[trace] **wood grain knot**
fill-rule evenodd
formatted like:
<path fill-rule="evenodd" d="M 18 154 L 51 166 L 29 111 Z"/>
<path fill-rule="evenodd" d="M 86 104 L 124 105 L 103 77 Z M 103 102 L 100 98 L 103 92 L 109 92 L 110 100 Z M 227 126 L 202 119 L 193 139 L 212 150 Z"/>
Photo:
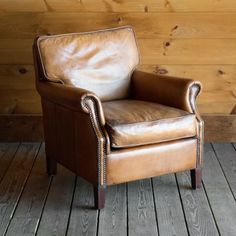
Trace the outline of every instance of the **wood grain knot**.
<path fill-rule="evenodd" d="M 29 71 L 25 68 L 20 68 L 19 71 L 20 74 L 25 74 Z"/>
<path fill-rule="evenodd" d="M 156 71 L 157 74 L 161 75 L 168 74 L 168 70 L 163 68 L 157 68 Z"/>
<path fill-rule="evenodd" d="M 122 17 L 119 16 L 117 19 L 117 22 L 120 23 L 122 22 Z"/>
<path fill-rule="evenodd" d="M 227 74 L 225 72 L 219 69 L 218 72 L 218 74 L 222 75 Z"/>
<path fill-rule="evenodd" d="M 178 29 L 178 27 L 180 26 L 176 25 L 171 29 L 172 32 Z"/>
<path fill-rule="evenodd" d="M 171 46 L 170 45 L 170 42 L 166 42 L 165 45 L 167 47 Z"/>

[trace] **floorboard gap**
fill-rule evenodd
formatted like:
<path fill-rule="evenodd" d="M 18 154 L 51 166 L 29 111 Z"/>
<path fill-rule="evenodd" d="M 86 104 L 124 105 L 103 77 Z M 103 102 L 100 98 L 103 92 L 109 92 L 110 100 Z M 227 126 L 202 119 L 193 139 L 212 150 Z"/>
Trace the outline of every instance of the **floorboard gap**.
<path fill-rule="evenodd" d="M 42 145 L 42 144 L 41 142 L 34 157 L 34 159 L 31 167 L 28 174 L 23 183 L 18 197 L 17 198 L 13 208 L 12 212 L 10 216 L 10 220 L 8 222 L 5 230 L 3 234 L 3 236 L 5 236 L 6 235 L 11 222 L 17 207 L 23 193 L 23 192 L 28 180 L 33 168 L 39 153 L 40 149 Z M 17 149 L 18 149 L 20 145 L 19 145 Z M 15 154 L 17 153 L 16 151 Z M 21 144 L 23 144 L 22 142 Z"/>
<path fill-rule="evenodd" d="M 156 224 L 158 235 L 160 235 L 160 232 L 158 222 L 157 211 L 155 198 L 154 193 L 153 180 L 151 177 L 151 183 L 153 198 L 155 212 Z"/>
<path fill-rule="evenodd" d="M 100 213 L 100 209 L 96 210 L 98 211 L 97 216 L 97 226 L 96 235 L 98 236 L 99 234 L 99 223 Z"/>
<path fill-rule="evenodd" d="M 215 224 L 217 230 L 219 235 L 222 235 L 220 233 L 219 226 L 218 225 L 214 214 L 213 211 L 209 198 L 207 193 L 203 180 L 202 183 L 202 188 L 203 188 L 208 202 L 211 213 Z"/>
<path fill-rule="evenodd" d="M 220 162 L 216 151 L 214 147 L 214 144 L 213 146 L 211 142 L 210 144 L 217 160 L 217 162 L 218 162 L 222 172 L 226 180 L 227 184 L 234 199 L 236 202 L 236 198 L 232 189 L 229 182 L 227 177 L 222 166 L 221 162 Z M 233 145 L 232 145 L 233 147 L 235 146 Z"/>
<path fill-rule="evenodd" d="M 50 181 L 49 186 L 47 190 L 47 192 L 45 198 L 43 202 L 43 205 L 41 213 L 36 227 L 35 234 L 36 236 L 38 231 L 39 226 L 43 213 L 47 200 L 50 189 L 52 184 L 53 176 L 50 176 Z"/>
<path fill-rule="evenodd" d="M 125 183 L 126 189 L 126 198 L 127 212 L 127 236 L 129 236 L 129 217 L 128 212 L 129 214 L 128 207 L 128 187 L 127 183 Z"/>
<path fill-rule="evenodd" d="M 1 182 L 4 178 L 5 175 L 10 167 L 12 162 L 13 162 L 17 152 L 18 152 L 19 146 L 20 148 L 21 143 L 19 143 L 12 157 L 12 159 L 9 164 L 5 171 L 4 172 L 4 173 L 0 179 L 0 184 Z"/>
<path fill-rule="evenodd" d="M 181 196 L 179 184 L 177 180 L 177 178 L 176 174 L 174 174 L 176 183 L 177 185 L 178 192 L 180 199 L 181 207 L 183 212 L 185 224 L 187 231 L 188 235 L 190 236 L 189 228 L 187 222 L 185 211 L 183 204 L 182 196 Z"/>
<path fill-rule="evenodd" d="M 69 216 L 68 219 L 66 231 L 65 235 L 69 234 L 68 233 L 69 226 L 70 222 L 72 209 L 74 200 L 75 193 L 77 181 L 77 175 L 75 178 L 73 192 L 71 201 L 70 210 Z"/>

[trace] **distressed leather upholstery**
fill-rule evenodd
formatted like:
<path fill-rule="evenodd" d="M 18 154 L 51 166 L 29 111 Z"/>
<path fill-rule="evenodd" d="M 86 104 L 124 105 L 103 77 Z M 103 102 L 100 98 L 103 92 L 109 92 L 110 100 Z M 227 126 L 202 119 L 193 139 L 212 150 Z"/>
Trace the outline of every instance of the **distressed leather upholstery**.
<path fill-rule="evenodd" d="M 111 31 L 110 30 L 98 32 L 69 34 L 53 36 L 41 36 L 37 42 L 37 45 L 39 49 L 40 57 L 45 78 L 49 81 L 59 82 L 80 88 L 83 88 L 93 92 L 102 100 L 118 99 L 127 96 L 129 90 L 130 78 L 133 71 L 139 62 L 139 56 L 135 39 L 131 28 L 127 27 Z"/>
<path fill-rule="evenodd" d="M 199 82 L 188 79 L 154 75 L 140 71 L 136 68 L 139 62 L 139 55 L 133 30 L 129 27 L 118 28 L 91 32 L 36 37 L 33 47 L 36 79 L 36 86 L 42 101 L 44 129 L 47 163 L 54 161 L 61 164 L 90 182 L 98 189 L 98 199 L 102 196 L 100 190 L 109 185 L 186 170 L 200 170 L 197 172 L 192 172 L 194 177 L 200 171 L 202 164 L 203 122 L 196 108 L 196 98 L 202 89 Z"/>
<path fill-rule="evenodd" d="M 136 100 L 127 100 L 126 99 L 113 101 L 102 103 L 108 133 L 110 137 L 111 145 L 114 148 L 119 148 L 132 147 L 163 142 L 172 141 L 178 139 L 193 137 L 197 135 L 196 130 L 196 119 L 195 115 L 185 111 L 156 103 Z"/>
<path fill-rule="evenodd" d="M 190 139 L 181 139 L 177 141 L 168 142 L 137 147 L 124 149 L 116 149 L 111 153 L 107 159 L 107 181 L 108 185 L 131 181 L 139 179 L 141 175 L 143 179 L 161 175 L 168 173 L 173 173 L 186 170 L 192 169 L 196 167 L 197 139 L 188 138 Z"/>

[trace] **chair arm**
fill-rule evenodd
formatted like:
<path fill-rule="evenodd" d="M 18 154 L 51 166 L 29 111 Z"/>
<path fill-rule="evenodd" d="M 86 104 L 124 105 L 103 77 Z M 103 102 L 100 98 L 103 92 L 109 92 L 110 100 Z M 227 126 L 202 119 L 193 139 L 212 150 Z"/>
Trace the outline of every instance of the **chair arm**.
<path fill-rule="evenodd" d="M 181 109 L 198 115 L 196 105 L 196 98 L 200 92 L 202 87 L 200 82 L 189 79 L 173 77 L 155 75 L 148 73 L 140 71 L 135 71 L 133 74 L 131 84 L 131 95 L 134 99 L 150 101 L 151 102 L 157 102 L 161 104 Z"/>
<path fill-rule="evenodd" d="M 102 106 L 99 98 L 93 93 L 84 89 L 78 88 L 73 87 L 62 84 L 50 82 L 41 81 L 37 81 L 36 86 L 39 93 L 43 98 L 57 105 L 65 107 L 72 111 L 78 112 L 78 117 L 81 121 L 81 125 L 86 128 L 79 131 L 78 139 L 79 141 L 78 148 L 81 147 L 80 152 L 84 152 L 88 149 L 92 149 L 91 153 L 88 150 L 86 155 L 82 155 L 81 158 L 85 157 L 90 159 L 90 164 L 93 165 L 89 168 L 98 168 L 99 179 L 95 180 L 89 179 L 91 181 L 98 181 L 99 185 L 103 185 L 106 184 L 105 171 L 105 157 L 110 151 L 110 140 L 105 128 L 105 120 Z M 89 143 L 85 137 L 92 133 Z M 98 151 L 93 151 L 95 147 Z M 85 129 L 87 128 L 91 129 L 90 131 Z M 94 152 L 96 155 L 95 157 Z M 87 174 L 83 175 L 86 176 Z"/>
<path fill-rule="evenodd" d="M 51 82 L 42 81 L 38 81 L 36 84 L 37 89 L 40 95 L 44 98 L 54 103 L 68 108 L 75 111 L 83 113 L 88 113 L 94 112 L 96 113 L 96 117 L 99 121 L 100 125 L 105 125 L 105 120 L 103 110 L 100 99 L 93 93 L 87 90 L 81 88 L 77 88 L 63 84 Z"/>
<path fill-rule="evenodd" d="M 41 96 L 43 101 L 47 100 L 55 105 L 59 111 L 66 112 L 65 114 L 71 114 L 71 118 L 68 119 L 69 115 L 62 117 L 69 120 L 63 121 L 64 123 L 73 121 L 73 123 L 78 123 L 77 125 L 73 126 L 73 124 L 69 124 L 70 130 L 68 131 L 64 131 L 65 128 L 61 127 L 60 132 L 67 132 L 67 138 L 73 128 L 75 135 L 70 139 L 63 142 L 69 144 L 64 147 L 71 147 L 71 143 L 74 139 L 76 150 L 70 150 L 75 156 L 79 154 L 79 160 L 75 162 L 76 168 L 84 178 L 91 182 L 102 186 L 106 184 L 105 159 L 106 155 L 110 152 L 110 142 L 109 137 L 105 129 L 105 119 L 100 99 L 93 93 L 86 90 L 56 83 L 41 81 L 37 81 L 37 89 Z M 56 133 L 51 124 L 57 121 L 52 121 L 47 126 L 45 134 Z M 44 120 L 50 120 L 50 116 L 54 109 L 51 111 L 44 110 L 44 114 L 48 119 Z M 86 163 L 87 165 L 81 170 L 78 163 Z M 55 143 L 60 143 L 57 137 L 53 137 Z M 56 126 L 60 127 L 60 123 Z"/>

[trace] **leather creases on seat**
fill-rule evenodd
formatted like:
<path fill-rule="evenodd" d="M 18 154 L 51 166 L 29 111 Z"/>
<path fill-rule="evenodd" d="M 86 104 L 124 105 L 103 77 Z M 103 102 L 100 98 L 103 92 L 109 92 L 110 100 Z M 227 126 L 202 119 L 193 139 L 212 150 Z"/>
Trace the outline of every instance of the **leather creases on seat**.
<path fill-rule="evenodd" d="M 112 148 L 121 148 L 132 147 L 149 144 L 158 143 L 196 136 L 196 119 L 195 115 L 185 111 L 156 103 L 134 100 L 119 100 L 115 101 L 107 102 L 102 103 L 106 122 L 107 130 L 110 137 Z"/>

